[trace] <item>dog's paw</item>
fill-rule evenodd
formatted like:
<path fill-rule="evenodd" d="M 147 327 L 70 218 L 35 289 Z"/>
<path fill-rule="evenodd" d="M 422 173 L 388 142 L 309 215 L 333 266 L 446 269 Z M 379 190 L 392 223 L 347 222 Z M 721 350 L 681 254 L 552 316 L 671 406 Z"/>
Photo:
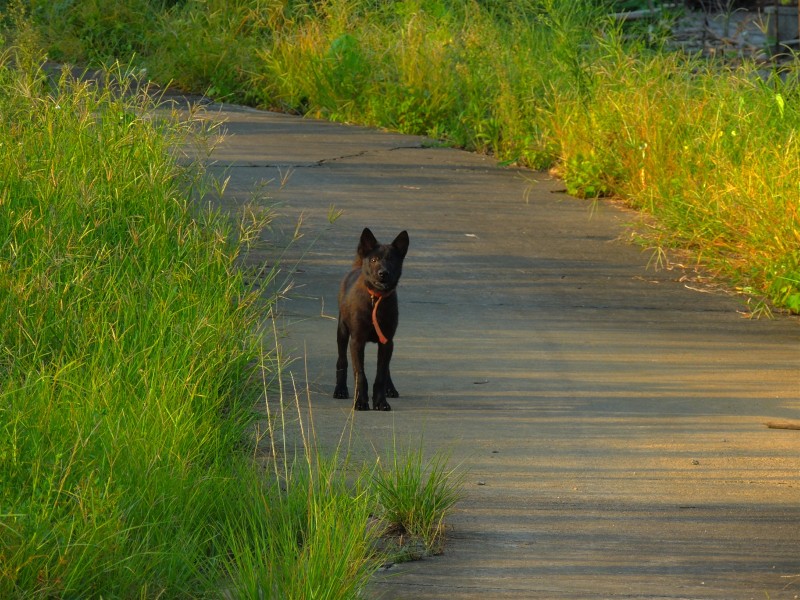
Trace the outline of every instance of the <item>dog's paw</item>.
<path fill-rule="evenodd" d="M 370 404 L 366 401 L 362 402 L 356 402 L 354 406 L 354 410 L 359 411 L 366 411 L 370 410 L 369 405 Z"/>
<path fill-rule="evenodd" d="M 345 399 L 349 398 L 349 391 L 346 386 L 342 387 L 336 387 L 332 396 L 337 399 Z"/>
<path fill-rule="evenodd" d="M 399 397 L 399 392 L 393 387 L 388 387 L 386 390 L 386 397 L 397 398 Z"/>
<path fill-rule="evenodd" d="M 391 407 L 387 401 L 383 400 L 382 402 L 374 403 L 373 408 L 373 410 L 386 411 L 391 411 Z"/>

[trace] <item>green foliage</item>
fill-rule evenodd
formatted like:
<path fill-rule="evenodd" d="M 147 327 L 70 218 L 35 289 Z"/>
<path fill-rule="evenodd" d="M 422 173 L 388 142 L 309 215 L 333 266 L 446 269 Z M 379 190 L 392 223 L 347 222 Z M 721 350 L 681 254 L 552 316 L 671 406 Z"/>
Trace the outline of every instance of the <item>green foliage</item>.
<path fill-rule="evenodd" d="M 248 82 L 257 68 L 257 49 L 270 39 L 274 25 L 274 2 L 229 2 L 222 0 L 188 0 L 170 11 L 157 13 L 158 25 L 148 34 L 149 50 L 142 59 L 151 77 L 159 81 L 168 82 L 179 89 L 203 91 L 221 100 L 248 101 L 253 95 L 248 89 Z"/>
<path fill-rule="evenodd" d="M 786 307 L 794 313 L 800 314 L 800 252 L 796 251 L 786 256 L 784 261 L 778 263 L 775 268 L 770 291 L 773 298 L 775 298 L 778 304 Z"/>
<path fill-rule="evenodd" d="M 704 263 L 742 287 L 770 297 L 776 305 L 795 311 L 798 291 L 795 262 L 800 216 L 796 183 L 800 173 L 800 146 L 793 132 L 800 122 L 796 104 L 784 101 L 799 94 L 796 72 L 762 79 L 755 65 L 730 66 L 709 64 L 697 59 L 658 53 L 635 54 L 612 39 L 605 41 L 605 53 L 596 63 L 589 103 L 565 101 L 556 105 L 556 131 L 562 142 L 564 157 L 563 172 L 568 185 L 578 189 L 596 181 L 608 182 L 612 192 L 628 199 L 630 203 L 657 216 L 660 227 L 655 243 L 695 248 Z"/>
<path fill-rule="evenodd" d="M 609 196 L 613 193 L 613 184 L 610 180 L 609 170 L 593 152 L 587 157 L 579 153 L 565 161 L 563 172 L 569 194 L 579 198 L 595 198 Z"/>
<path fill-rule="evenodd" d="M 118 58 L 129 59 L 133 54 L 146 53 L 151 33 L 156 27 L 159 13 L 168 4 L 160 0 L 82 0 L 78 2 L 53 2 L 49 0 L 28 0 L 28 4 L 31 14 L 41 23 L 45 24 L 46 38 L 57 41 L 51 47 L 51 57 L 57 60 L 65 59 L 72 60 L 78 59 L 105 62 Z"/>
<path fill-rule="evenodd" d="M 97 2 L 52 4 L 29 0 L 47 39 L 61 55 L 78 57 L 135 51 L 154 78 L 267 107 L 434 137 L 464 148 L 494 153 L 503 164 L 517 163 L 537 168 L 557 167 L 572 194 L 588 197 L 616 194 L 657 217 L 662 228 L 651 244 L 688 246 L 699 251 L 698 258 L 743 289 L 755 290 L 794 312 L 799 289 L 787 258 L 797 246 L 798 219 L 796 147 L 798 76 L 793 66 L 767 79 L 758 65 L 724 66 L 621 41 L 621 32 L 601 15 L 609 5 L 595 1 L 415 0 L 388 3 L 371 0 L 282 1 L 272 0 L 187 0 L 169 8 L 156 1 L 138 0 L 137 10 L 126 14 L 128 3 L 116 2 L 103 14 Z M 105 17 L 119 11 L 113 23 Z"/>
<path fill-rule="evenodd" d="M 237 597 L 309 600 L 326 599 L 346 599 L 358 597 L 371 575 L 380 564 L 380 556 L 376 550 L 376 542 L 381 530 L 368 526 L 374 501 L 360 480 L 351 485 L 345 484 L 346 476 L 335 464 L 335 460 L 323 460 L 314 453 L 315 461 L 293 466 L 284 477 L 265 488 L 256 487 L 228 512 L 228 523 L 222 535 L 232 550 L 224 562 Z"/>
<path fill-rule="evenodd" d="M 146 581 L 154 592 L 180 596 L 202 585 L 202 564 L 215 552 L 213 530 L 220 511 L 209 509 L 237 492 L 226 484 L 230 451 L 241 440 L 257 390 L 242 385 L 252 377 L 261 348 L 253 332 L 262 309 L 234 266 L 239 248 L 231 239 L 228 221 L 212 213 L 194 213 L 187 199 L 187 186 L 200 180 L 190 171 L 179 168 L 172 150 L 190 131 L 170 118 L 149 118 L 154 103 L 120 72 L 105 73 L 106 81 L 115 81 L 118 95 L 72 79 L 66 72 L 52 83 L 36 65 L 19 71 L 21 52 L 6 51 L 0 69 L 0 317 L 0 490 L 2 553 L 1 597 L 81 596 L 91 591 L 116 596 L 134 596 Z"/>
<path fill-rule="evenodd" d="M 52 4 L 29 0 L 45 35 L 59 55 L 77 57 L 136 52 L 155 79 L 267 107 L 434 137 L 467 149 L 494 153 L 502 163 L 557 169 L 572 194 L 583 197 L 618 195 L 657 216 L 661 227 L 652 244 L 689 246 L 699 252 L 698 258 L 742 288 L 770 297 L 776 305 L 795 311 L 798 288 L 790 259 L 798 242 L 797 162 L 797 72 L 791 69 L 765 80 L 758 65 L 727 67 L 623 42 L 621 33 L 601 15 L 606 4 L 592 1 L 414 0 L 387 3 L 370 0 L 283 1 L 271 0 L 190 0 L 168 7 L 155 1 L 138 0 L 135 11 L 126 12 L 131 3 L 115 2 L 103 13 L 97 2 Z"/>
<path fill-rule="evenodd" d="M 277 454 L 269 457 L 274 476 L 252 461 L 250 434 L 256 402 L 279 365 L 260 335 L 273 301 L 248 285 L 238 264 L 269 218 L 256 208 L 247 209 L 237 224 L 230 216 L 197 208 L 207 191 L 224 189 L 197 165 L 180 166 L 177 150 L 215 133 L 194 111 L 173 114 L 146 93 L 146 87 L 120 66 L 97 74 L 98 81 L 75 80 L 67 69 L 53 75 L 43 72 L 34 32 L 16 12 L 15 45 L 0 52 L 0 316 L 0 598 L 105 597 L 216 597 L 229 589 L 244 597 L 295 598 L 357 598 L 379 562 L 375 542 L 382 529 L 370 525 L 376 496 L 362 478 L 351 484 L 346 474 L 318 457 L 303 467 L 283 468 Z M 260 273 L 262 285 L 275 272 Z"/>

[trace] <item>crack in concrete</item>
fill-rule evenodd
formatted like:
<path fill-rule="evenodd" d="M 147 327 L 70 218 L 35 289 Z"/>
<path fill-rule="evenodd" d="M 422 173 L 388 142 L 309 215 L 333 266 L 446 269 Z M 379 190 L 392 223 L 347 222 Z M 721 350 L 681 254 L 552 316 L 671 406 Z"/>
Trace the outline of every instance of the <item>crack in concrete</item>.
<path fill-rule="evenodd" d="M 392 147 L 379 150 L 364 150 L 354 153 L 327 158 L 323 158 L 312 162 L 304 163 L 241 163 L 236 161 L 226 162 L 216 161 L 213 166 L 233 169 L 237 168 L 290 168 L 294 169 L 303 168 L 313 168 L 323 166 L 327 164 L 349 159 L 362 157 L 371 154 L 375 154 L 383 152 L 391 152 L 399 150 L 412 149 L 427 149 L 428 147 L 423 144 L 417 144 L 413 145 L 408 145 Z"/>

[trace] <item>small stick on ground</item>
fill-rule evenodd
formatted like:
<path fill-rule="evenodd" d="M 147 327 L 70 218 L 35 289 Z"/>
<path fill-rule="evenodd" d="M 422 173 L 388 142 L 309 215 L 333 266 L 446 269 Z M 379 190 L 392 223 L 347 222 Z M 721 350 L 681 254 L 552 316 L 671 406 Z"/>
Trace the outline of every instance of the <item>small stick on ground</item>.
<path fill-rule="evenodd" d="M 800 422 L 766 422 L 765 424 L 768 428 L 775 429 L 800 430 Z"/>

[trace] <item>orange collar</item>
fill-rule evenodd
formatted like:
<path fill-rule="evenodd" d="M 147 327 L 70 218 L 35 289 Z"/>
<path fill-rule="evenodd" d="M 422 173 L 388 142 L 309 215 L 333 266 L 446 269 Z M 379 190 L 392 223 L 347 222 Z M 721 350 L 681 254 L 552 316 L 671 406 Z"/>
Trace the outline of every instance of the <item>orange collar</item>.
<path fill-rule="evenodd" d="M 388 292 L 381 292 L 367 288 L 367 290 L 373 302 L 372 322 L 381 344 L 385 344 L 389 341 L 382 332 L 377 319 L 377 312 L 378 306 L 383 298 L 387 297 L 393 294 L 395 290 L 394 289 Z"/>

